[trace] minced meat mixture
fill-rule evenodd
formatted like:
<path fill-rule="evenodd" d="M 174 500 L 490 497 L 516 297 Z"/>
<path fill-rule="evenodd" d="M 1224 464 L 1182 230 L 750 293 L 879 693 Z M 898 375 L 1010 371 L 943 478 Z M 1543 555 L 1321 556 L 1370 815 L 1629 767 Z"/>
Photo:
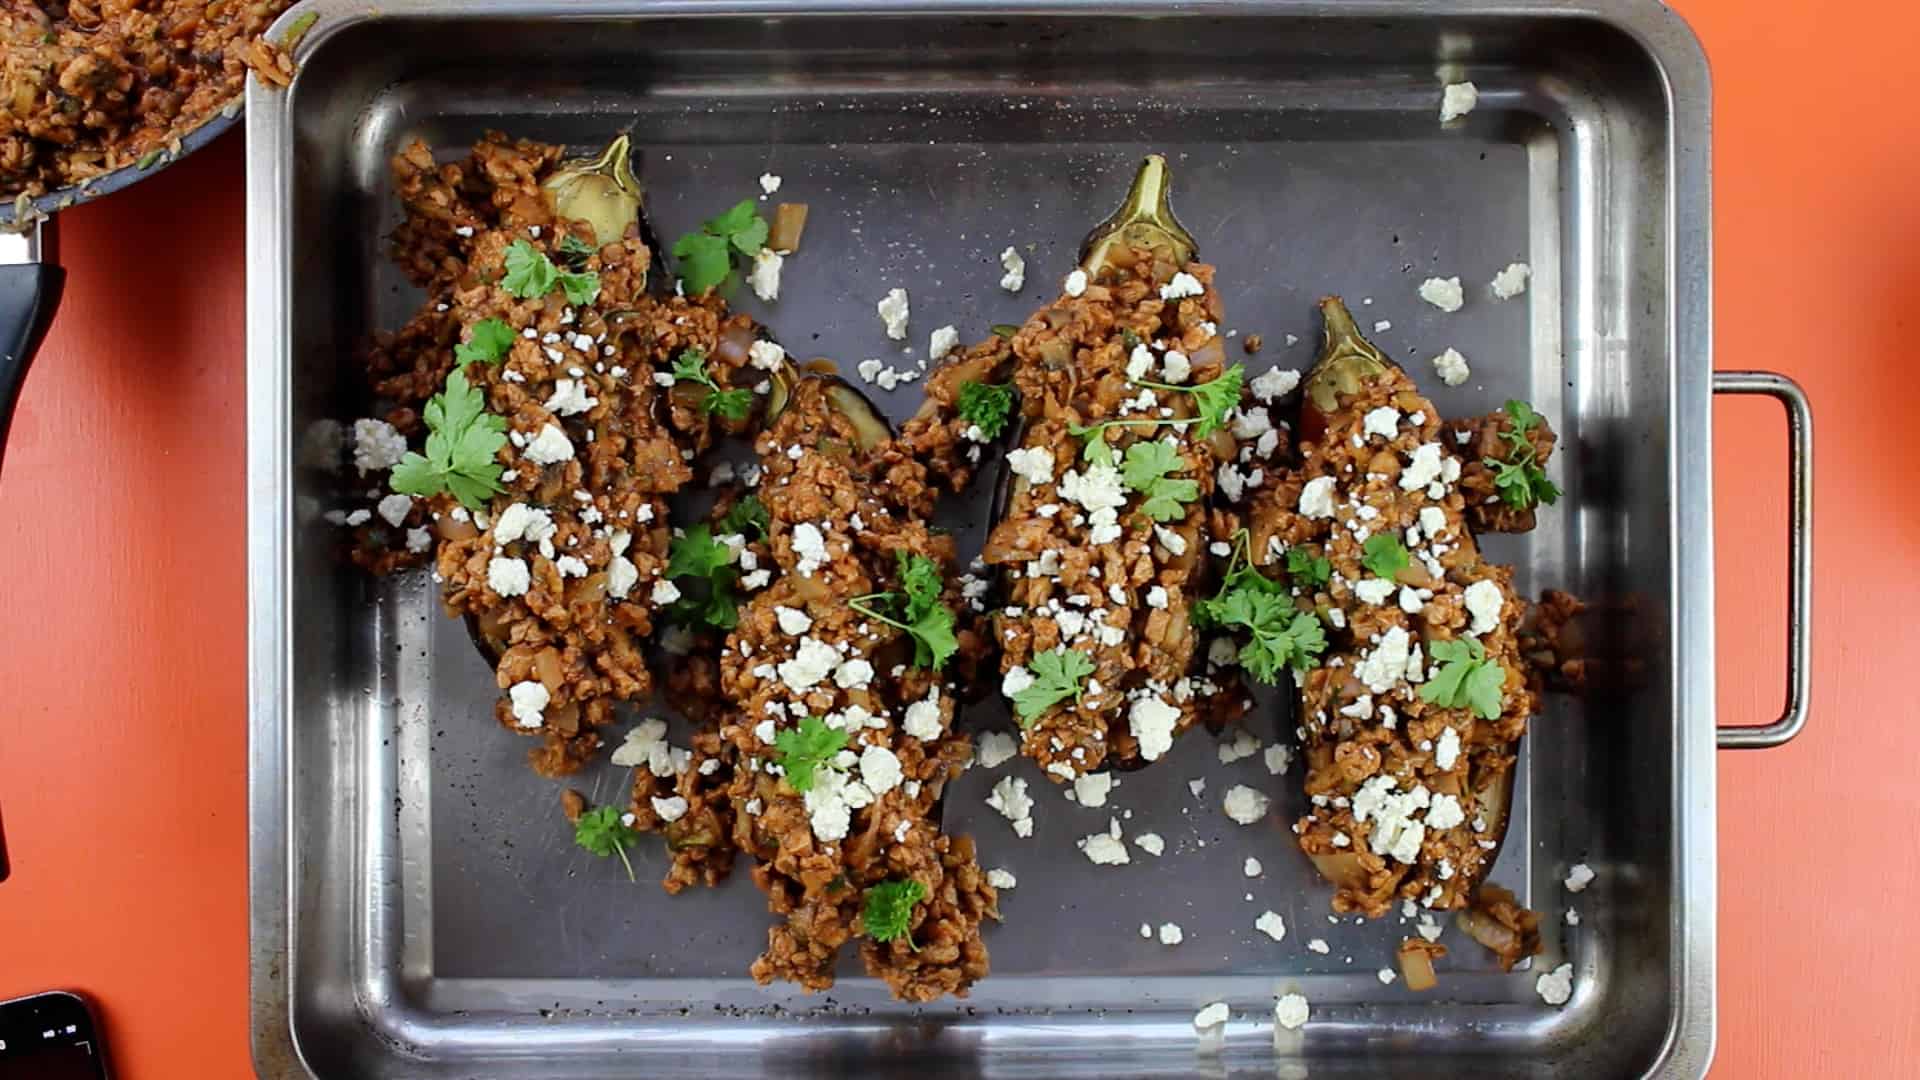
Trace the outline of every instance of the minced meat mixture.
<path fill-rule="evenodd" d="M 1114 251 L 1098 276 L 1033 314 L 1013 337 L 1013 380 L 1020 393 L 1023 427 L 1007 459 L 1012 476 L 1006 509 L 985 545 L 984 558 L 1005 580 L 1005 598 L 994 619 L 1005 693 L 1023 727 L 1022 750 L 1058 781 L 1096 771 L 1108 758 L 1127 765 L 1158 759 L 1202 711 L 1201 701 L 1216 689 L 1208 679 L 1191 677 L 1198 636 L 1189 613 L 1207 557 L 1207 507 L 1217 463 L 1235 452 L 1230 432 L 1196 438 L 1191 395 L 1142 384 L 1197 385 L 1223 375 L 1225 352 L 1215 326 L 1221 315 L 1209 265 L 1159 265 L 1147 249 Z M 1128 452 L 1158 442 L 1169 454 L 1165 478 L 1190 485 L 1191 499 L 1149 517 L 1145 493 L 1126 483 Z M 1063 649 L 1078 652 L 1090 668 L 1072 695 L 1023 716 L 1019 696 L 1047 677 Z M 1085 452 L 1080 430 L 1107 422 L 1103 449 Z"/>
<path fill-rule="evenodd" d="M 1314 439 L 1303 440 L 1301 467 L 1255 497 L 1251 514 L 1251 549 L 1279 577 L 1286 553 L 1300 548 L 1331 563 L 1331 579 L 1306 598 L 1327 625 L 1328 648 L 1302 680 L 1300 734 L 1306 753 L 1309 811 L 1295 827 L 1302 847 L 1337 887 L 1332 907 L 1378 917 L 1404 899 L 1441 911 L 1468 908 L 1490 866 L 1506 828 L 1515 751 L 1536 704 L 1517 633 L 1528 606 L 1513 590 L 1511 569 L 1481 559 L 1470 522 L 1517 528 L 1516 517 L 1489 513 L 1492 487 L 1469 486 L 1461 450 L 1475 451 L 1474 424 L 1449 427 L 1399 368 L 1389 365 L 1341 396 Z M 1447 708 L 1421 698 L 1421 685 L 1444 674 L 1435 645 L 1477 641 L 1497 714 L 1489 717 L 1467 700 Z M 1389 581 L 1364 564 L 1369 538 L 1392 536 L 1409 557 Z M 1543 465 L 1553 437 L 1546 433 L 1533 441 Z"/>
<path fill-rule="evenodd" d="M 292 0 L 9 0 L 0 6 L 0 196 L 37 195 L 85 181 L 158 152 L 177 149 L 181 139 L 215 113 L 238 103 L 249 67 L 283 86 L 291 70 L 280 52 L 260 37 Z"/>

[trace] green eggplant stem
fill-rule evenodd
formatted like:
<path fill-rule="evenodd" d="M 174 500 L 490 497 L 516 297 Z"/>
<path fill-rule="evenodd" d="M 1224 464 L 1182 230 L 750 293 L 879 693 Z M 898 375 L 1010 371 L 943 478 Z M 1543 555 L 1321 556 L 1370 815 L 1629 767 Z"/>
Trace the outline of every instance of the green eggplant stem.
<path fill-rule="evenodd" d="M 1365 383 L 1389 370 L 1391 363 L 1360 331 L 1344 302 L 1336 295 L 1321 299 L 1320 307 L 1325 327 L 1325 342 L 1321 356 L 1306 380 L 1305 393 L 1308 406 L 1324 416 L 1338 410 L 1340 396 L 1359 392 Z"/>
<path fill-rule="evenodd" d="M 1182 268 L 1197 255 L 1197 244 L 1173 214 L 1170 202 L 1171 177 L 1166 158 L 1154 153 L 1143 161 L 1121 206 L 1088 234 L 1082 246 L 1080 264 L 1089 277 L 1097 279 L 1101 270 L 1106 269 L 1111 252 L 1118 247 L 1147 247 Z"/>

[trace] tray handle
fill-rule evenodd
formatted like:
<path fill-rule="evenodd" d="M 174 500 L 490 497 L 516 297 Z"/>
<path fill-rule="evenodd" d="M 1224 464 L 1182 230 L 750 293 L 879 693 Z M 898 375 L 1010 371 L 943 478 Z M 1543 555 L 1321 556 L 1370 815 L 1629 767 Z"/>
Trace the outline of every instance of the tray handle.
<path fill-rule="evenodd" d="M 1711 388 L 1714 394 L 1761 395 L 1775 398 L 1785 407 L 1789 431 L 1789 589 L 1787 679 L 1787 700 L 1783 714 L 1774 722 L 1764 726 L 1718 726 L 1716 734 L 1719 749 L 1763 749 L 1781 746 L 1796 737 L 1804 727 L 1808 708 L 1811 662 L 1808 628 L 1811 619 L 1812 423 L 1809 401 L 1799 385 L 1783 375 L 1757 371 L 1715 371 Z"/>

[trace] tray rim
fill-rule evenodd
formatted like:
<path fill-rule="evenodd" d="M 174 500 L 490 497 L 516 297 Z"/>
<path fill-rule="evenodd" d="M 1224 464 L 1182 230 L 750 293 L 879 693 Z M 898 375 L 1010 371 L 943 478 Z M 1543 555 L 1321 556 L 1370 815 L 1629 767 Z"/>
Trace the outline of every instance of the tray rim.
<path fill-rule="evenodd" d="M 419 19 L 568 19 L 882 14 L 913 19 L 1018 15 L 1282 16 L 1347 20 L 1366 17 L 1539 18 L 1592 21 L 1624 33 L 1645 50 L 1663 79 L 1667 106 L 1670 226 L 1666 278 L 1671 316 L 1667 336 L 1671 365 L 1668 477 L 1673 495 L 1670 545 L 1675 733 L 1671 801 L 1675 813 L 1669 980 L 1673 1001 L 1664 1041 L 1646 1076 L 1703 1078 L 1713 1058 L 1716 1038 L 1717 799 L 1711 443 L 1712 300 L 1711 75 L 1702 43 L 1683 18 L 1658 0 L 1050 0 L 1034 4 L 1010 0 L 434 0 L 388 0 L 376 10 L 354 0 L 305 0 L 286 11 L 270 32 L 278 33 L 310 13 L 319 16 L 296 50 L 296 64 L 316 53 L 334 34 L 371 22 Z M 295 1035 L 290 998 L 293 856 L 288 789 L 291 525 L 288 307 L 292 263 L 284 205 L 295 154 L 289 125 L 290 95 L 249 84 L 246 90 L 248 283 L 247 320 L 249 1003 L 250 1050 L 258 1076 L 312 1076 Z"/>

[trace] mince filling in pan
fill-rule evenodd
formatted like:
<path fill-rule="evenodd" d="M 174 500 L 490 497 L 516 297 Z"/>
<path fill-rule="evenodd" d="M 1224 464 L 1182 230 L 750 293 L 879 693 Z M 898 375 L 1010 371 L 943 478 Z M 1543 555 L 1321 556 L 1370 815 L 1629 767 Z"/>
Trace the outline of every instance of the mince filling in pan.
<path fill-rule="evenodd" d="M 392 251 L 426 299 L 412 320 L 368 350 L 369 388 L 383 410 L 353 428 L 355 488 L 383 476 L 388 493 L 332 519 L 347 526 L 346 554 L 374 574 L 430 565 L 444 602 L 495 669 L 498 724 L 537 741 L 529 760 L 543 776 L 567 776 L 605 750 L 612 724 L 627 723 L 611 760 L 634 771 L 626 803 L 593 807 L 575 790 L 560 800 L 580 845 L 620 860 L 644 834 L 658 833 L 671 855 L 666 891 L 719 884 L 743 854 L 776 919 L 752 976 L 828 988 L 842 947 L 857 939 L 864 967 L 908 1002 L 962 994 L 989 969 L 982 929 L 1013 877 L 983 870 L 974 839 L 944 832 L 941 802 L 962 770 L 1020 755 L 1094 806 L 1118 769 L 1150 768 L 1188 728 L 1254 724 L 1252 684 L 1294 687 L 1308 810 L 1292 829 L 1341 912 L 1449 911 L 1507 967 L 1540 949 L 1538 918 L 1485 880 L 1506 830 L 1517 750 L 1546 683 L 1578 685 L 1583 662 L 1560 645 L 1580 603 L 1555 592 L 1537 610 L 1514 591 L 1511 569 L 1480 558 L 1476 533 L 1525 530 L 1560 494 L 1545 473 L 1556 436 L 1524 401 L 1475 420 L 1449 422 L 1359 331 L 1338 298 L 1325 299 L 1326 350 L 1306 377 L 1277 367 L 1253 376 L 1229 357 L 1212 271 L 1169 209 L 1166 162 L 1148 158 L 1120 210 L 1091 233 L 1058 298 L 970 347 L 948 333 L 919 410 L 898 433 L 827 361 L 796 362 L 765 327 L 729 310 L 719 285 L 741 277 L 765 300 L 798 247 L 806 207 L 781 203 L 771 223 L 748 198 L 665 250 L 653 239 L 624 137 L 593 159 L 565 162 L 560 148 L 492 135 L 450 163 L 416 142 L 392 166 L 405 211 Z M 951 537 L 929 525 L 941 493 L 971 497 L 993 448 L 1003 448 L 982 562 L 964 574 Z M 956 709 L 997 688 L 1015 736 L 956 727 Z M 1432 986 L 1437 934 L 1407 939 L 1398 957 L 1411 987 Z M 1026 836 L 1033 802 L 1025 781 L 1005 777 L 988 801 Z M 694 723 L 689 746 L 673 746 L 663 719 L 619 717 L 660 695 Z M 1236 785 L 1222 809 L 1241 824 L 1266 818 L 1272 795 Z M 1118 835 L 1082 841 L 1092 863 L 1129 861 Z M 721 444 L 752 445 L 751 463 L 716 465 L 707 454 Z M 1284 774 L 1290 749 L 1272 747 L 1268 771 Z"/>

